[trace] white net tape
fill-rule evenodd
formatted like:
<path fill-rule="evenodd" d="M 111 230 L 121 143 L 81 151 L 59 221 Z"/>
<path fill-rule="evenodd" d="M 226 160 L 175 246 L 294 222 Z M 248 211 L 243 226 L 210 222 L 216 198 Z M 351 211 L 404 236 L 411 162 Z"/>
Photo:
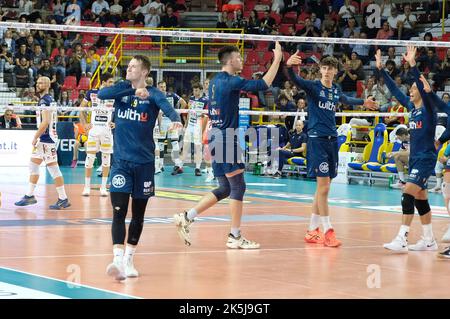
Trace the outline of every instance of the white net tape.
<path fill-rule="evenodd" d="M 84 111 L 89 112 L 93 111 L 93 107 L 56 107 L 36 106 L 19 105 L 5 107 L 17 111 L 23 111 L 28 110 L 35 111 L 39 110 L 60 111 Z M 410 116 L 410 114 L 403 112 L 404 113 L 388 112 L 383 113 L 381 112 L 336 112 L 336 117 L 380 117 L 403 116 Z M 240 110 L 239 113 L 241 115 L 256 115 L 279 116 L 308 116 L 308 112 L 294 112 L 272 111 L 258 111 Z M 175 109 L 179 113 L 189 113 L 206 114 L 209 112 L 206 110 L 199 110 L 179 109 Z M 106 108 L 100 107 L 96 107 L 94 111 L 104 111 L 111 112 L 115 109 L 110 107 Z M 445 117 L 448 115 L 445 113 L 438 113 L 438 117 Z"/>
<path fill-rule="evenodd" d="M 106 34 L 116 35 L 117 34 L 143 36 L 178 37 L 185 37 L 232 40 L 278 41 L 283 42 L 312 43 L 347 44 L 381 45 L 394 46 L 406 46 L 410 45 L 432 47 L 443 47 L 450 48 L 450 42 L 438 41 L 422 41 L 400 40 L 361 39 L 345 38 L 302 37 L 292 36 L 266 35 L 243 34 L 237 33 L 226 33 L 204 32 L 176 30 L 142 29 L 144 28 L 121 28 L 101 27 L 46 24 L 11 22 L 0 22 L 0 27 L 7 28 L 27 29 L 36 30 L 55 31 Z"/>

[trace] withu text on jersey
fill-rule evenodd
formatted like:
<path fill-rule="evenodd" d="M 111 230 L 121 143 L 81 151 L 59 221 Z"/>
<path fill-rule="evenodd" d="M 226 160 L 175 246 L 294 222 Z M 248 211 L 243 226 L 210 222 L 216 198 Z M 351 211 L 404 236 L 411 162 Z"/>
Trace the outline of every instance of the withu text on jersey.
<path fill-rule="evenodd" d="M 128 109 L 124 110 L 118 109 L 117 114 L 118 118 L 125 119 L 127 119 L 133 121 L 147 122 L 148 120 L 148 113 L 142 112 L 141 114 L 139 111 L 131 109 Z"/>

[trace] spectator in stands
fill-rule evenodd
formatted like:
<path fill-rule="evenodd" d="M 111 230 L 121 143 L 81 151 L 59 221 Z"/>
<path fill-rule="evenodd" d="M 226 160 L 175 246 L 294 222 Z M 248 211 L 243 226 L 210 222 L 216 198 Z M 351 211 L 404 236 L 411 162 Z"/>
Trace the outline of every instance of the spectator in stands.
<path fill-rule="evenodd" d="M 69 96 L 68 91 L 62 91 L 60 96 L 59 100 L 57 100 L 59 106 L 67 107 L 71 107 L 72 105 L 72 101 L 71 101 Z M 67 116 L 69 116 L 71 111 L 62 111 L 58 112 L 58 115 Z M 62 121 L 72 121 L 75 119 L 71 119 L 66 118 L 62 119 L 60 120 Z"/>
<path fill-rule="evenodd" d="M 144 23 L 145 27 L 156 28 L 159 26 L 160 22 L 160 17 L 157 12 L 155 8 L 156 7 L 149 7 L 149 11 L 148 14 L 145 15 L 145 18 Z M 159 41 L 159 37 L 154 37 L 153 35 L 152 40 L 155 41 Z"/>
<path fill-rule="evenodd" d="M 26 44 L 21 44 L 19 48 L 19 51 L 15 54 L 14 58 L 15 60 L 15 64 L 18 65 L 20 64 L 20 60 L 24 57 L 27 61 L 31 61 L 32 57 L 32 52 L 27 51 L 27 47 Z"/>
<path fill-rule="evenodd" d="M 34 38 L 32 34 L 28 34 L 26 38 L 26 42 L 27 50 L 28 52 L 33 53 L 34 51 L 34 46 L 35 44 L 39 44 Z"/>
<path fill-rule="evenodd" d="M 155 8 L 156 12 L 158 15 L 162 15 L 166 10 L 165 6 L 162 2 L 161 4 L 161 0 L 154 0 L 156 1 L 151 2 L 149 6 L 149 8 Z"/>
<path fill-rule="evenodd" d="M 413 14 L 412 13 L 410 4 L 406 3 L 404 6 L 404 14 L 400 15 L 399 16 L 399 21 L 401 22 L 400 27 L 401 25 L 401 32 L 399 29 L 399 34 L 401 33 L 401 38 L 400 35 L 399 36 L 400 38 L 405 40 L 409 40 L 411 37 L 416 35 L 415 27 L 417 23 L 417 17 Z"/>
<path fill-rule="evenodd" d="M 329 37 L 338 37 L 338 25 L 336 21 L 332 19 L 328 14 L 322 24 L 322 32 L 327 31 Z"/>
<path fill-rule="evenodd" d="M 43 76 L 47 77 L 50 79 L 51 87 L 53 91 L 55 100 L 58 100 L 60 95 L 61 87 L 60 83 L 58 83 L 56 75 L 56 72 L 52 66 L 51 68 L 50 61 L 47 57 L 42 60 L 42 65 L 37 71 L 37 75 L 38 77 Z"/>
<path fill-rule="evenodd" d="M 19 121 L 18 120 L 14 114 L 12 109 L 6 109 L 3 116 L 0 117 L 0 128 L 3 129 L 20 129 L 22 128 Z"/>
<path fill-rule="evenodd" d="M 433 79 L 435 82 L 435 87 L 440 90 L 443 90 L 445 81 L 450 78 L 450 49 L 448 49 L 445 57 L 442 62 L 440 66 L 440 71 L 434 75 Z"/>
<path fill-rule="evenodd" d="M 356 97 L 357 83 L 358 74 L 352 69 L 352 62 L 349 60 L 347 60 L 344 65 L 344 69 L 337 74 L 337 82 L 340 84 L 345 95 L 352 97 Z"/>
<path fill-rule="evenodd" d="M 24 57 L 22 57 L 19 64 L 15 66 L 13 73 L 15 77 L 14 85 L 18 88 L 23 89 L 28 88 L 33 86 L 33 81 L 32 72 L 30 68 L 29 67 L 29 61 Z M 19 95 L 19 96 L 23 94 L 23 90 L 18 90 Z"/>
<path fill-rule="evenodd" d="M 370 77 L 369 80 L 368 78 L 365 85 L 363 85 L 363 92 L 361 98 L 365 100 L 366 99 L 370 96 L 375 96 L 375 88 L 376 90 L 375 83 L 375 79 L 374 77 Z"/>
<path fill-rule="evenodd" d="M 317 16 L 315 12 L 311 12 L 311 17 L 310 15 L 311 22 L 313 25 L 317 30 L 321 30 L 322 24 L 322 22 L 320 18 L 317 18 Z"/>
<path fill-rule="evenodd" d="M 350 49 L 352 49 L 351 57 L 355 54 L 355 59 L 361 61 L 361 66 L 360 66 L 362 73 L 363 74 L 359 74 L 359 79 L 361 79 L 365 78 L 364 71 L 362 70 L 362 66 L 368 64 L 370 58 L 369 58 L 371 46 L 364 44 L 357 44 L 353 45 L 349 45 Z M 355 35 L 355 38 L 366 39 L 367 39 L 367 37 L 366 33 L 362 32 L 358 35 Z"/>
<path fill-rule="evenodd" d="M 328 0 L 314 0 L 316 1 L 310 0 L 312 1 L 308 1 L 309 10 L 311 13 L 315 13 L 319 19 L 323 22 L 325 20 L 325 16 L 330 14 L 329 9 Z M 297 6 L 297 10 L 299 13 L 301 9 L 302 10 L 301 6 Z"/>
<path fill-rule="evenodd" d="M 399 73 L 400 77 L 402 78 L 402 82 L 409 86 L 411 86 L 414 82 L 414 78 L 410 71 L 411 68 L 408 62 L 406 60 L 402 65 L 401 69 Z"/>
<path fill-rule="evenodd" d="M 105 26 L 106 24 L 109 20 L 109 3 L 104 0 L 96 0 L 92 3 L 91 10 L 92 16 L 92 20 L 96 22 L 100 22 L 102 26 Z"/>
<path fill-rule="evenodd" d="M 259 34 L 260 32 L 260 27 L 261 23 L 259 19 L 258 18 L 258 14 L 256 10 L 252 10 L 250 13 L 247 24 L 246 33 L 253 34 Z"/>
<path fill-rule="evenodd" d="M 110 21 L 118 28 L 123 19 L 122 17 L 123 11 L 123 6 L 119 4 L 119 1 L 121 0 L 114 0 L 114 4 L 111 6 L 110 7 Z"/>
<path fill-rule="evenodd" d="M 293 101 L 295 99 L 293 98 L 294 92 L 294 86 L 292 82 L 288 80 L 283 83 L 283 87 L 280 91 L 280 95 L 284 94 L 288 99 L 289 101 Z"/>
<path fill-rule="evenodd" d="M 81 9 L 77 2 L 77 0 L 71 0 L 71 2 L 66 8 L 65 17 L 63 21 L 65 24 L 72 25 L 79 25 L 81 20 Z"/>
<path fill-rule="evenodd" d="M 55 68 L 57 76 L 59 83 L 63 83 L 66 75 L 66 69 L 69 64 L 69 58 L 66 54 L 66 51 L 64 47 L 60 47 L 59 50 L 59 54 L 54 57 L 53 63 L 53 67 Z"/>
<path fill-rule="evenodd" d="M 221 29 L 227 29 L 231 28 L 232 22 L 228 17 L 228 13 L 225 11 L 224 11 L 219 14 L 218 21 L 216 25 L 216 28 Z M 225 32 L 222 30 L 218 32 Z"/>
<path fill-rule="evenodd" d="M 149 12 L 149 7 L 150 5 L 149 0 L 142 0 L 140 5 L 138 6 L 132 11 L 135 16 L 134 21 L 134 23 L 135 25 L 140 23 L 144 24 L 145 19 L 145 15 Z"/>
<path fill-rule="evenodd" d="M 354 18 L 354 17 L 356 13 L 356 8 L 352 5 L 350 0 L 345 0 L 344 6 L 340 7 L 338 14 L 342 25 L 345 25 L 349 19 Z"/>
<path fill-rule="evenodd" d="M 279 152 L 279 164 L 277 172 L 272 176 L 275 178 L 286 177 L 282 172 L 282 167 L 286 164 L 288 159 L 295 156 L 305 156 L 306 149 L 308 136 L 305 132 L 303 132 L 304 125 L 303 121 L 299 120 L 295 123 L 295 130 L 289 134 L 289 142 L 284 147 L 275 149 Z"/>
<path fill-rule="evenodd" d="M 57 23 L 58 24 L 62 24 L 65 16 L 64 12 L 65 2 L 63 5 L 61 0 L 56 0 L 56 3 L 53 4 L 53 17 Z"/>
<path fill-rule="evenodd" d="M 37 70 L 42 66 L 42 61 L 46 58 L 47 58 L 45 54 L 42 50 L 42 48 L 40 44 L 36 44 L 35 43 L 34 48 L 31 58 L 31 64 L 30 66 L 33 71 L 33 75 L 35 78 L 37 74 Z"/>
<path fill-rule="evenodd" d="M 61 31 L 48 31 L 46 32 L 45 43 L 45 52 L 48 57 L 50 57 L 52 53 L 53 49 L 63 47 L 64 45 L 64 40 L 65 42 L 63 35 Z M 56 24 L 56 20 L 52 19 L 50 23 L 51 24 Z"/>
<path fill-rule="evenodd" d="M 392 96 L 391 100 L 391 104 L 388 109 L 389 114 L 390 113 L 407 113 L 407 111 L 406 107 L 402 106 L 397 99 L 393 96 Z M 390 117 L 386 117 L 385 116 L 384 121 L 387 127 L 394 127 L 400 124 L 404 124 L 405 122 L 405 117 L 401 116 L 391 116 Z"/>
<path fill-rule="evenodd" d="M 297 31 L 296 35 L 298 36 L 305 37 L 316 37 L 320 36 L 320 30 L 315 27 L 314 26 L 310 18 L 306 18 L 305 21 L 305 25 L 303 29 Z M 301 52 L 314 50 L 316 47 L 315 45 L 308 43 L 302 43 L 298 44 L 297 49 Z"/>
<path fill-rule="evenodd" d="M 450 106 L 450 93 L 445 92 L 445 93 L 442 94 L 442 99 L 446 104 Z"/>
<path fill-rule="evenodd" d="M 380 7 L 381 7 L 381 17 L 383 22 L 388 20 L 391 15 L 392 9 L 396 6 L 392 4 L 392 0 L 383 0 Z"/>
<path fill-rule="evenodd" d="M 296 105 L 297 107 L 297 111 L 298 113 L 303 112 L 306 112 L 306 114 L 308 110 L 307 107 L 307 103 L 305 98 L 299 98 L 297 101 Z M 303 121 L 303 122 L 307 121 L 308 117 L 304 115 L 301 115 L 297 114 L 295 117 L 294 122 L 295 124 L 299 120 Z"/>
<path fill-rule="evenodd" d="M 283 93 L 281 93 L 278 98 L 278 102 L 277 109 L 278 109 L 282 112 L 293 112 L 297 111 L 297 107 L 290 97 L 287 95 Z M 287 116 L 283 115 L 279 118 L 284 121 L 287 130 L 290 130 L 294 128 L 293 126 L 294 122 L 294 116 Z"/>
<path fill-rule="evenodd" d="M 321 43 L 317 44 L 317 49 L 319 49 L 322 54 L 322 56 L 328 55 L 332 56 L 334 55 L 334 51 L 335 45 L 332 43 Z M 321 35 L 323 38 L 327 38 L 329 37 L 329 33 L 327 30 L 323 30 Z"/>
<path fill-rule="evenodd" d="M 31 14 L 33 10 L 33 1 L 31 0 L 20 0 L 19 3 L 20 16 L 24 16 L 23 15 L 27 16 Z"/>
<path fill-rule="evenodd" d="M 388 20 L 387 20 L 391 30 L 393 31 L 394 37 L 394 38 L 399 39 L 400 39 L 401 35 L 401 32 L 399 32 L 401 29 L 401 22 L 400 17 L 398 14 L 397 8 L 394 6 L 392 6 L 391 10 L 391 14 L 388 18 Z"/>
<path fill-rule="evenodd" d="M 376 37 L 376 39 L 384 40 L 389 39 L 391 39 L 394 35 L 394 34 L 390 27 L 388 22 L 386 21 L 384 21 L 382 25 L 382 28 L 378 30 Z M 381 46 L 379 47 L 384 53 L 386 50 L 386 46 Z"/>
<path fill-rule="evenodd" d="M 396 133 L 397 140 L 403 144 L 398 152 L 394 152 L 388 153 L 386 157 L 389 159 L 394 158 L 399 177 L 399 181 L 395 184 L 391 185 L 392 188 L 403 188 L 406 184 L 405 173 L 405 167 L 408 165 L 410 152 L 409 149 L 409 140 L 410 136 L 408 130 L 404 128 L 399 128 Z"/>
<path fill-rule="evenodd" d="M 350 38 L 352 34 L 359 34 L 360 32 L 360 27 L 357 26 L 356 19 L 352 17 L 353 18 L 348 19 L 347 26 L 344 30 L 342 36 L 344 38 Z"/>
<path fill-rule="evenodd" d="M 260 29 L 260 34 L 271 34 L 274 30 L 276 26 L 276 22 L 274 18 L 270 16 L 270 12 L 271 11 L 267 10 L 264 12 L 264 16 L 261 20 Z"/>
<path fill-rule="evenodd" d="M 355 71 L 358 77 L 357 80 L 364 80 L 365 78 L 365 73 L 363 67 L 363 63 L 359 55 L 359 54 L 354 51 L 354 52 L 351 53 L 350 60 L 352 70 Z"/>
<path fill-rule="evenodd" d="M 273 0 L 272 3 L 271 10 L 277 14 L 278 14 L 282 13 L 285 7 L 285 5 L 284 0 Z"/>
<path fill-rule="evenodd" d="M 232 28 L 243 29 L 247 28 L 246 27 L 246 21 L 243 16 L 243 14 L 241 10 L 238 10 L 234 11 L 234 17 L 232 23 Z"/>
<path fill-rule="evenodd" d="M 386 85 L 383 77 L 380 77 L 377 82 L 375 86 L 375 93 L 374 97 L 376 102 L 378 102 L 380 106 L 379 110 L 381 111 L 379 112 L 386 112 L 390 105 L 391 94 Z"/>
<path fill-rule="evenodd" d="M 387 59 L 385 60 L 390 60 L 394 61 L 396 66 L 398 65 L 399 67 L 402 63 L 402 58 L 400 55 L 396 55 L 396 52 L 395 47 L 389 47 L 387 53 Z"/>
<path fill-rule="evenodd" d="M 387 60 L 385 65 L 387 73 L 392 77 L 390 78 L 395 78 L 395 76 L 397 76 L 399 72 L 394 61 L 392 60 Z"/>
<path fill-rule="evenodd" d="M 407 86 L 403 84 L 403 82 L 401 76 L 398 74 L 399 75 L 395 76 L 395 80 L 397 87 L 403 94 L 408 95 L 408 92 L 409 90 Z"/>
<path fill-rule="evenodd" d="M 13 37 L 12 31 L 11 29 L 7 29 L 4 34 L 2 42 L 6 44 L 8 49 L 11 53 L 15 53 L 16 51 L 16 42 L 14 38 Z"/>
<path fill-rule="evenodd" d="M 435 52 L 434 48 L 428 48 L 426 54 L 420 56 L 417 60 L 418 67 L 421 72 L 428 73 L 430 72 L 434 74 L 438 72 L 440 69 L 441 62 L 435 53 Z"/>
<path fill-rule="evenodd" d="M 179 27 L 178 18 L 173 13 L 173 9 L 171 6 L 167 6 L 166 10 L 166 14 L 164 14 L 161 18 L 161 20 L 160 27 L 169 28 Z"/>
<path fill-rule="evenodd" d="M 11 53 L 8 49 L 8 47 L 6 43 L 2 43 L 1 45 L 0 60 L 0 74 L 2 74 L 5 72 L 11 72 L 14 68 L 14 61 Z"/>
<path fill-rule="evenodd" d="M 95 46 L 93 46 L 89 48 L 89 49 L 86 56 L 81 59 L 81 68 L 82 76 L 86 76 L 86 75 L 90 78 L 97 68 L 100 62 L 100 57 L 96 52 L 97 50 Z"/>
<path fill-rule="evenodd" d="M 69 64 L 66 68 L 66 74 L 69 75 L 75 75 L 77 79 L 77 83 L 78 83 L 82 75 L 81 63 L 82 59 L 86 57 L 86 54 L 83 49 L 81 43 L 80 45 L 79 43 L 75 45 L 74 53 L 73 51 L 72 54 L 69 60 Z"/>

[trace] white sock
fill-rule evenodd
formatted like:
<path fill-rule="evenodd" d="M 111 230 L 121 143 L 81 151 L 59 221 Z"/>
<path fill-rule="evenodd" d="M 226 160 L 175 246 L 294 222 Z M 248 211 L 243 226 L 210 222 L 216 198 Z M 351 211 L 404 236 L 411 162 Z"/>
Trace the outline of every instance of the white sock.
<path fill-rule="evenodd" d="M 133 246 L 126 245 L 126 247 L 124 256 L 124 260 L 127 264 L 128 263 L 133 261 L 133 259 L 136 249 L 136 247 L 131 247 Z"/>
<path fill-rule="evenodd" d="M 37 185 L 38 184 L 35 184 L 29 183 L 29 190 L 26 194 L 26 196 L 34 196 L 34 192 Z"/>
<path fill-rule="evenodd" d="M 410 230 L 410 227 L 406 225 L 401 225 L 398 235 L 404 238 L 405 239 L 407 239 L 408 234 Z"/>
<path fill-rule="evenodd" d="M 101 186 L 102 188 L 106 188 L 106 184 L 107 184 L 108 177 L 102 177 L 102 181 Z"/>
<path fill-rule="evenodd" d="M 122 263 L 123 261 L 124 253 L 124 249 L 122 248 L 113 248 L 113 252 L 114 258 L 113 262 L 116 263 Z"/>
<path fill-rule="evenodd" d="M 436 180 L 436 188 L 440 188 L 441 187 L 443 178 L 441 177 L 437 177 Z"/>
<path fill-rule="evenodd" d="M 158 165 L 160 161 L 160 156 L 158 155 L 159 156 L 155 156 L 155 164 Z"/>
<path fill-rule="evenodd" d="M 56 190 L 58 194 L 58 198 L 62 200 L 68 199 L 67 198 L 67 197 L 64 186 L 59 186 L 61 187 L 56 187 Z"/>
<path fill-rule="evenodd" d="M 212 175 L 213 173 L 212 167 L 207 167 L 207 173 Z"/>
<path fill-rule="evenodd" d="M 308 230 L 311 231 L 315 230 L 316 229 L 320 226 L 320 215 L 314 214 L 315 213 L 311 214 L 310 224 Z"/>
<path fill-rule="evenodd" d="M 164 158 L 162 157 L 160 157 L 160 167 L 163 167 L 164 165 Z"/>
<path fill-rule="evenodd" d="M 321 219 L 324 230 L 324 234 L 325 233 L 330 229 L 332 228 L 332 226 L 330 222 L 330 217 L 328 216 L 321 216 L 320 219 Z"/>
<path fill-rule="evenodd" d="M 178 158 L 179 159 L 176 159 L 174 160 L 175 166 L 182 167 L 183 167 L 183 162 L 182 160 Z"/>
<path fill-rule="evenodd" d="M 85 187 L 90 187 L 91 182 L 91 178 L 89 177 L 85 177 Z"/>
<path fill-rule="evenodd" d="M 424 238 L 430 241 L 432 241 L 434 237 L 433 234 L 432 228 L 432 224 L 431 223 L 429 224 L 424 224 L 422 225 L 423 229 L 423 232 Z"/>
<path fill-rule="evenodd" d="M 200 163 L 196 163 L 196 169 L 200 169 L 201 167 L 201 161 Z"/>
<path fill-rule="evenodd" d="M 187 216 L 188 220 L 192 221 L 198 214 L 198 212 L 193 208 L 192 208 L 187 212 Z"/>
<path fill-rule="evenodd" d="M 400 181 L 405 182 L 405 176 L 404 172 L 399 172 L 398 175 L 399 173 L 399 177 Z"/>
<path fill-rule="evenodd" d="M 231 230 L 231 234 L 236 238 L 238 238 L 240 235 L 240 229 L 238 228 L 233 228 L 232 226 Z"/>

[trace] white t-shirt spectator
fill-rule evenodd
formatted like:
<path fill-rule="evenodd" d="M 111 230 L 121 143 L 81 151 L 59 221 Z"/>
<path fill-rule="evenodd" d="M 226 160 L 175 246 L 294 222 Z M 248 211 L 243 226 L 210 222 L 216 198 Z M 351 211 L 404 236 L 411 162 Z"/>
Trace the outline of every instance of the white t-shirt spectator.
<path fill-rule="evenodd" d="M 33 2 L 30 0 L 20 0 L 19 3 L 19 8 L 21 8 L 22 9 L 21 14 L 26 14 L 28 15 L 32 13 L 33 9 Z"/>
<path fill-rule="evenodd" d="M 397 23 L 398 25 L 398 21 L 402 21 L 398 19 L 401 17 L 397 15 L 398 16 L 394 17 L 390 16 L 388 19 L 388 23 L 391 29 L 396 29 L 398 28 Z"/>
<path fill-rule="evenodd" d="M 119 4 L 115 4 L 110 7 L 110 13 L 114 15 L 119 15 L 123 13 L 123 7 Z"/>
<path fill-rule="evenodd" d="M 136 7 L 133 11 L 133 13 L 137 15 L 137 14 L 141 13 L 140 14 L 146 15 L 149 11 L 149 9 L 150 3 L 145 4 L 147 5 L 142 6 L 140 5 Z"/>
<path fill-rule="evenodd" d="M 406 15 L 404 14 L 402 14 L 398 16 L 399 21 L 402 21 L 404 24 L 404 28 L 407 29 L 411 29 L 413 28 L 410 22 L 417 22 L 417 18 L 414 14 L 410 14 L 409 17 L 409 21 L 406 20 Z"/>
<path fill-rule="evenodd" d="M 347 6 L 343 5 L 340 9 L 338 14 L 340 15 L 343 14 L 342 17 L 344 19 L 348 19 L 354 16 L 356 12 L 356 8 L 355 7 L 351 5 Z"/>
<path fill-rule="evenodd" d="M 105 9 L 108 11 L 109 11 L 109 3 L 104 0 L 95 0 L 97 1 L 93 2 L 91 9 L 92 13 L 97 14 L 95 15 L 100 15 L 100 14 L 104 8 Z"/>
<path fill-rule="evenodd" d="M 163 3 L 154 1 L 155 2 L 150 3 L 149 8 L 149 9 L 153 7 L 154 8 L 156 9 L 157 14 L 161 15 L 162 14 L 165 12 L 165 5 Z"/>
<path fill-rule="evenodd" d="M 145 27 L 150 27 L 155 28 L 159 26 L 160 22 L 160 16 L 157 14 L 151 15 L 153 14 L 148 14 L 146 15 L 145 16 Z"/>

